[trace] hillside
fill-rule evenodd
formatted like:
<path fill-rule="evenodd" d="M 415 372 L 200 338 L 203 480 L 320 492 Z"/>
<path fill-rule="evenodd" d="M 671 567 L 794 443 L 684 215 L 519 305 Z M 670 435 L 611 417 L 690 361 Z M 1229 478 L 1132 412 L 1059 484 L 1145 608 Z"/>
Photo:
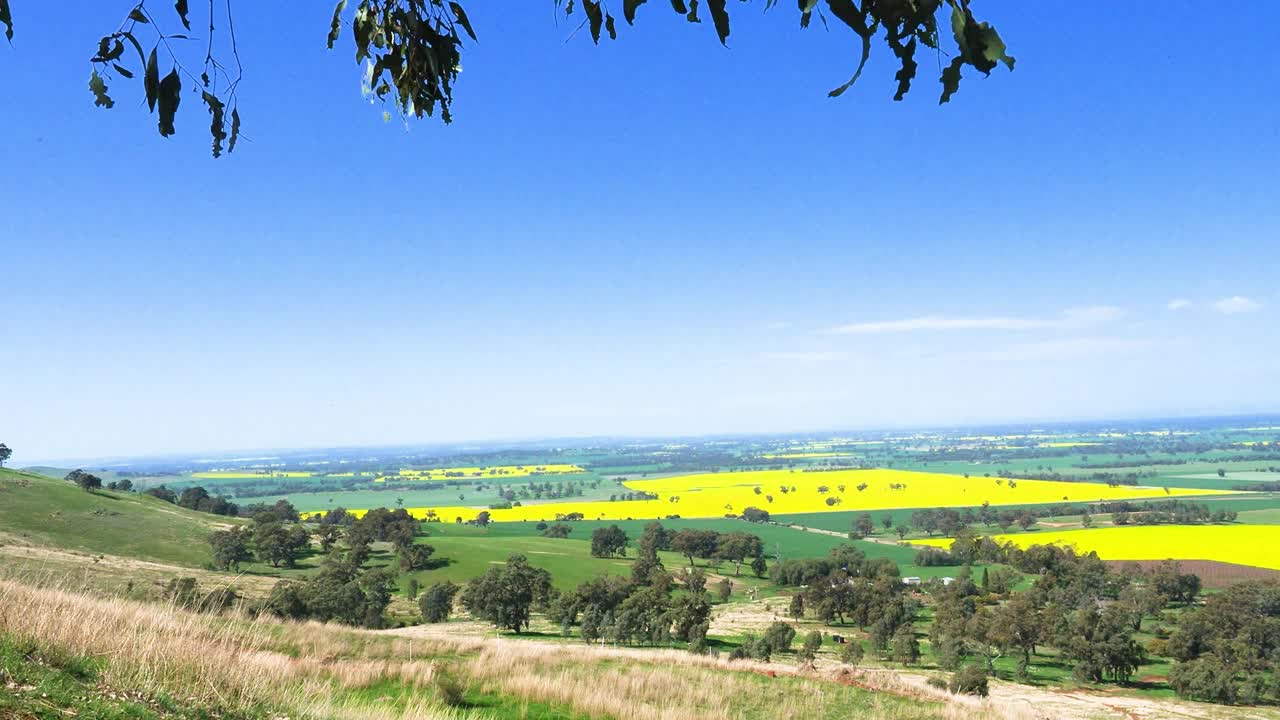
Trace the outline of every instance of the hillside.
<path fill-rule="evenodd" d="M 102 490 L 89 493 L 68 482 L 29 472 L 0 469 L 0 543 L 122 556 L 141 560 L 193 568 L 204 567 L 210 556 L 204 537 L 215 529 L 238 520 L 191 511 L 143 494 Z"/>

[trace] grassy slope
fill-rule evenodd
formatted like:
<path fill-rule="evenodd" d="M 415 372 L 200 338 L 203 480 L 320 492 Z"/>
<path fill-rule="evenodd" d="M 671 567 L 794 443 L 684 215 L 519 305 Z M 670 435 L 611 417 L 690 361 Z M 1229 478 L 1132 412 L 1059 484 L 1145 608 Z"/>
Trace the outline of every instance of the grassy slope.
<path fill-rule="evenodd" d="M 110 554 L 191 567 L 202 567 L 210 561 L 205 537 L 219 525 L 233 520 L 187 510 L 141 494 L 104 491 L 89 493 L 68 482 L 21 471 L 0 470 L 0 538 L 5 542 Z"/>

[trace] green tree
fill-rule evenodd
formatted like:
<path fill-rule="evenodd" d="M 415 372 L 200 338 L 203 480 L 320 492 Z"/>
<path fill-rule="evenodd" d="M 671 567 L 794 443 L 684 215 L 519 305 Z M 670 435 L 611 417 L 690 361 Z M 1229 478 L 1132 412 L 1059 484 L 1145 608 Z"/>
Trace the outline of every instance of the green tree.
<path fill-rule="evenodd" d="M 717 585 L 717 594 L 720 601 L 722 603 L 728 602 L 732 594 L 732 582 L 727 578 L 722 578 L 720 582 Z"/>
<path fill-rule="evenodd" d="M 823 640 L 821 631 L 814 630 L 806 635 L 801 648 L 797 654 L 800 661 L 805 664 L 812 665 L 815 660 Z"/>
<path fill-rule="evenodd" d="M 736 532 L 724 534 L 719 536 L 716 549 L 716 557 L 727 560 L 733 563 L 735 568 L 735 576 L 739 576 L 742 564 L 749 558 L 761 557 L 763 553 L 763 543 L 757 535 L 747 533 Z"/>
<path fill-rule="evenodd" d="M 462 594 L 462 603 L 473 616 L 491 623 L 499 628 L 519 632 L 528 626 L 532 608 L 536 605 L 544 604 L 552 597 L 551 575 L 545 570 L 531 566 L 524 555 L 514 554 L 501 567 L 490 567 L 484 575 L 468 582 Z"/>
<path fill-rule="evenodd" d="M 875 524 L 872 516 L 868 513 L 863 513 L 854 521 L 854 532 L 859 537 L 866 537 L 872 535 L 875 530 Z"/>
<path fill-rule="evenodd" d="M 702 559 L 709 559 L 715 556 L 718 547 L 719 535 L 715 530 L 708 530 L 682 529 L 673 535 L 671 541 L 671 550 L 685 556 L 689 560 L 690 566 L 693 566 L 695 557 Z"/>
<path fill-rule="evenodd" d="M 4 463 L 8 461 L 12 456 L 13 452 L 5 443 L 0 443 L 0 467 L 3 467 Z"/>
<path fill-rule="evenodd" d="M 283 564 L 289 567 L 294 567 L 298 558 L 309 545 L 309 535 L 305 529 L 296 525 L 286 527 L 282 522 L 270 522 L 263 524 L 255 524 L 252 530 L 252 540 L 255 553 L 260 560 L 270 563 L 274 568 Z"/>
<path fill-rule="evenodd" d="M 790 600 L 788 608 L 788 615 L 794 619 L 799 620 L 803 619 L 805 612 L 805 607 L 804 598 L 802 593 L 796 593 Z"/>
<path fill-rule="evenodd" d="M 856 638 L 848 638 L 846 644 L 841 646 L 840 657 L 841 662 L 848 665 L 855 665 L 859 663 L 863 660 L 865 652 L 861 641 Z"/>
<path fill-rule="evenodd" d="M 770 650 L 773 654 L 789 652 L 797 632 L 791 624 L 780 622 L 773 622 L 766 630 L 762 639 L 768 644 Z"/>
<path fill-rule="evenodd" d="M 904 665 L 910 665 L 916 663 L 920 656 L 920 648 L 912 623 L 905 623 L 899 627 L 893 636 L 893 660 Z"/>
<path fill-rule="evenodd" d="M 419 543 L 410 545 L 400 550 L 398 555 L 400 570 L 407 572 L 426 569 L 435 550 L 433 546 Z"/>
<path fill-rule="evenodd" d="M 602 528 L 598 528 L 592 533 L 591 550 L 592 556 L 601 558 L 618 557 L 625 557 L 628 538 L 624 531 L 617 524 Z"/>
<path fill-rule="evenodd" d="M 85 472 L 80 469 L 75 469 L 66 475 L 65 479 L 74 483 L 87 492 L 91 492 L 102 488 L 103 482 L 98 476 Z"/>
<path fill-rule="evenodd" d="M 238 572 L 240 563 L 250 561 L 253 557 L 250 547 L 251 541 L 250 533 L 239 527 L 234 527 L 229 530 L 217 531 L 210 535 L 209 540 L 212 550 L 214 566 L 219 569 Z"/>
<path fill-rule="evenodd" d="M 135 0 L 129 0 L 118 28 L 100 39 L 91 58 L 90 90 L 95 105 L 109 110 L 115 104 L 109 87 L 138 82 L 148 111 L 157 115 L 159 133 L 166 137 L 176 133 L 179 104 L 185 90 L 198 90 L 198 101 L 209 118 L 213 157 L 236 150 L 241 129 L 237 90 L 244 73 L 231 4 L 209 6 L 208 17 L 191 17 L 186 0 L 175 3 L 172 13 L 163 13 Z M 454 0 L 341 0 L 335 8 L 325 42 L 331 51 L 349 26 L 357 65 L 370 69 L 364 83 L 375 97 L 406 117 L 438 115 L 445 123 L 452 122 L 453 87 L 461 67 L 466 38 L 475 43 L 477 35 L 462 4 Z M 918 73 L 917 50 L 935 53 L 941 67 L 944 54 L 950 57 L 940 74 L 940 103 L 946 103 L 958 89 L 965 67 L 988 74 L 1002 63 L 1011 70 L 1015 64 L 995 28 L 973 16 L 970 0 L 952 0 L 910 3 L 839 0 L 805 0 L 798 7 L 801 27 L 808 27 L 816 11 L 824 28 L 834 25 L 849 32 L 859 59 L 850 79 L 829 91 L 832 98 L 843 94 L 859 79 L 878 38 L 889 50 L 897 67 L 894 100 L 904 99 Z M 602 0 L 554 1 L 554 6 L 569 15 L 579 14 L 593 41 L 617 37 L 615 18 Z M 694 24 L 703 21 L 698 12 L 704 7 L 719 41 L 728 46 L 731 4 L 723 0 L 708 0 L 701 8 L 699 3 L 673 0 L 671 7 Z M 168 40 L 191 30 L 192 22 L 209 28 L 207 39 L 188 50 Z M 15 27 L 9 0 L 0 0 L 0 22 L 11 40 Z M 623 18 L 631 25 L 643 0 L 623 0 Z M 765 9 L 776 4 L 765 0 Z"/>
<path fill-rule="evenodd" d="M 431 584 L 420 597 L 418 602 L 423 621 L 429 623 L 437 623 L 446 621 L 452 611 L 454 599 L 461 588 L 455 583 L 448 581 Z"/>

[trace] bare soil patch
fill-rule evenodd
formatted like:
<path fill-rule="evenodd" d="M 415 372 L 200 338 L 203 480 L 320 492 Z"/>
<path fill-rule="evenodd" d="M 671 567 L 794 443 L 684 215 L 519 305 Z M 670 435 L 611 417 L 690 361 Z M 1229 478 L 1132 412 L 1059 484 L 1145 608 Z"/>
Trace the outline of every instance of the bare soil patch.
<path fill-rule="evenodd" d="M 1222 588 L 1245 581 L 1254 580 L 1280 579 L 1280 571 L 1252 566 L 1216 561 L 1191 559 L 1193 560 L 1178 560 L 1183 572 L 1193 573 L 1201 578 L 1203 586 L 1207 588 Z M 1109 565 L 1119 568 L 1136 565 L 1147 571 L 1158 566 L 1163 561 L 1108 561 Z"/>

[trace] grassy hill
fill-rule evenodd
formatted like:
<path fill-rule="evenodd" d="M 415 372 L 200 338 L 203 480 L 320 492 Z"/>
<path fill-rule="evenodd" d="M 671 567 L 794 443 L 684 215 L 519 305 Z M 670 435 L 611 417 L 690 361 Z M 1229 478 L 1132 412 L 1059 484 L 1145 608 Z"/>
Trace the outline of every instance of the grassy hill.
<path fill-rule="evenodd" d="M 203 539 L 215 529 L 237 520 L 187 510 L 146 495 L 103 490 L 89 493 L 68 482 L 29 472 L 0 469 L 0 542 L 123 556 L 149 561 L 196 568 L 209 563 L 209 550 Z"/>

